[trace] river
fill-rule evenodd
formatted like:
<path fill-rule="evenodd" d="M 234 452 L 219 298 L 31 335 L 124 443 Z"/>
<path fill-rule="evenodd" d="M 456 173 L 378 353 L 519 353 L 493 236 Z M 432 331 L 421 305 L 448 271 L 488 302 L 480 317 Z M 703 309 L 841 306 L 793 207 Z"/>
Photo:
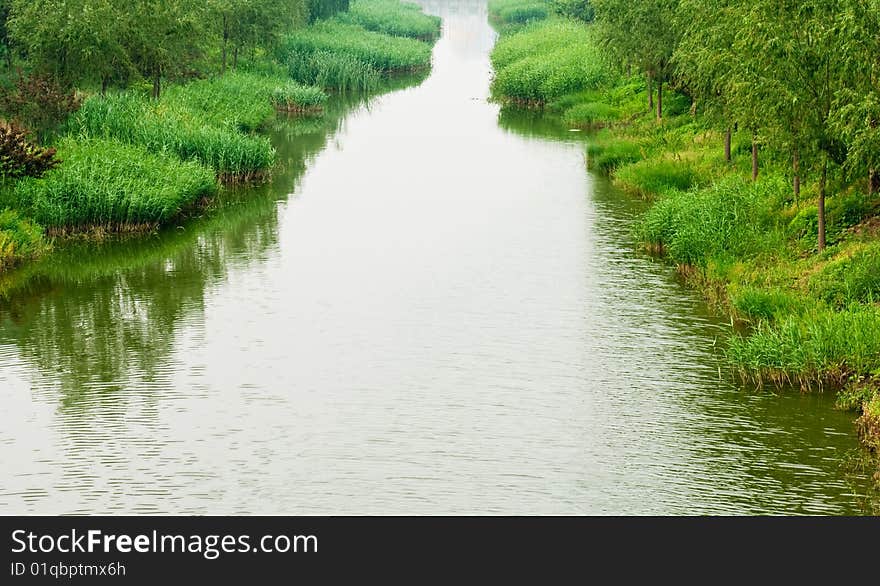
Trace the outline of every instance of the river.
<path fill-rule="evenodd" d="M 423 6 L 445 19 L 429 77 L 357 104 L 336 101 L 323 121 L 277 121 L 270 130 L 283 164 L 270 185 L 226 196 L 215 212 L 155 236 L 109 243 L 64 245 L 46 260 L 6 277 L 7 299 L 0 301 L 0 513 L 181 514 L 707 514 L 858 514 L 866 479 L 845 473 L 841 462 L 857 448 L 852 415 L 834 410 L 832 396 L 742 388 L 734 384 L 723 362 L 723 342 L 730 329 L 678 282 L 671 267 L 634 251 L 630 227 L 645 203 L 620 193 L 584 167 L 585 136 L 555 126 L 536 114 L 503 112 L 488 100 L 489 52 L 495 39 L 483 0 L 423 1 Z"/>

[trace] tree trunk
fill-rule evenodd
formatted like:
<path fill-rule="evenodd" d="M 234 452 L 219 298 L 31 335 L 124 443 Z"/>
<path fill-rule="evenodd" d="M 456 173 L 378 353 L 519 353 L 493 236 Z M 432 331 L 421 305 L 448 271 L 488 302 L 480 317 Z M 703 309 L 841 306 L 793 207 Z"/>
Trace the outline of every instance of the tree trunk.
<path fill-rule="evenodd" d="M 154 73 L 153 81 L 152 98 L 158 100 L 161 93 L 161 66 L 156 66 Z"/>
<path fill-rule="evenodd" d="M 801 180 L 799 168 L 799 151 L 797 147 L 794 148 L 792 161 L 793 167 L 793 194 L 796 205 L 800 204 L 799 203 L 800 188 Z"/>
<path fill-rule="evenodd" d="M 872 196 L 879 192 L 880 192 L 880 173 L 875 169 L 870 169 L 868 179 L 868 192 L 869 196 Z"/>
<path fill-rule="evenodd" d="M 757 137 L 758 136 L 754 135 L 752 145 L 752 180 L 756 181 L 758 177 L 758 144 Z"/>
<path fill-rule="evenodd" d="M 663 82 L 659 80 L 658 84 L 657 99 L 657 113 L 656 111 L 658 121 L 662 120 L 662 108 L 663 86 Z"/>
<path fill-rule="evenodd" d="M 106 94 L 107 89 L 109 84 L 109 78 L 106 76 L 102 76 L 101 87 L 101 95 L 103 98 Z"/>
<path fill-rule="evenodd" d="M 648 72 L 647 77 L 647 84 L 648 96 L 649 112 L 654 111 L 653 88 L 653 81 L 652 74 Z"/>
<path fill-rule="evenodd" d="M 236 45 L 233 49 L 233 69 L 237 71 L 237 66 L 239 50 L 239 47 Z"/>
<path fill-rule="evenodd" d="M 825 248 L 826 244 L 825 211 L 825 204 L 828 162 L 826 153 L 823 157 L 823 167 L 819 185 L 818 210 L 818 252 L 822 252 Z"/>
<path fill-rule="evenodd" d="M 725 162 L 730 163 L 732 158 L 731 155 L 731 148 L 732 132 L 730 126 L 726 130 L 724 142 L 724 150 Z"/>
<path fill-rule="evenodd" d="M 222 47 L 222 73 L 225 74 L 227 69 L 227 46 L 229 33 L 228 32 L 228 17 L 224 13 L 223 18 L 223 24 Z"/>

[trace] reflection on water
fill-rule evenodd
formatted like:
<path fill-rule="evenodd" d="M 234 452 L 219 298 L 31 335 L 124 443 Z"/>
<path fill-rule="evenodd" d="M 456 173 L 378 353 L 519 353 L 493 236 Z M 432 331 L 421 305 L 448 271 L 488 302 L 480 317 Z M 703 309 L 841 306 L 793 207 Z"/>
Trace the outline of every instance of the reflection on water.
<path fill-rule="evenodd" d="M 838 462 L 856 444 L 850 415 L 832 410 L 829 396 L 741 390 L 727 380 L 717 349 L 728 331 L 661 264 L 632 252 L 631 222 L 644 203 L 624 196 L 584 170 L 584 138 L 534 113 L 502 112 L 487 100 L 490 49 L 495 37 L 482 0 L 439 0 L 422 3 L 445 20 L 428 79 L 398 81 L 397 88 L 367 103 L 336 99 L 323 120 L 278 120 L 271 130 L 281 163 L 272 184 L 228 194 L 205 216 L 153 237 L 102 245 L 74 244 L 0 282 L 0 460 L 3 464 L 0 512 L 49 513 L 856 513 L 867 481 L 845 477 Z"/>

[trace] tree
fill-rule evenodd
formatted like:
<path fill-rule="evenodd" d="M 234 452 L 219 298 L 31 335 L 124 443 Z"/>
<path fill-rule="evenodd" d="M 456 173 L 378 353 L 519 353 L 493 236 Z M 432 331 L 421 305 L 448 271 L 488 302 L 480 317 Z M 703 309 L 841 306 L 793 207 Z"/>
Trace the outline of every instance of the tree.
<path fill-rule="evenodd" d="M 208 7 L 218 31 L 221 42 L 221 71 L 226 72 L 229 49 L 233 54 L 233 68 L 237 67 L 237 57 L 241 50 L 258 47 L 271 48 L 284 32 L 305 22 L 307 18 L 307 8 L 305 0 L 213 0 Z"/>
<path fill-rule="evenodd" d="M 877 33 L 880 28 L 880 2 L 874 0 L 869 2 L 850 0 L 839 18 L 841 43 L 837 49 L 847 82 L 836 95 L 832 114 L 834 129 L 847 146 L 846 167 L 851 173 L 866 174 L 868 195 L 873 195 L 880 191 L 880 37 Z"/>
<path fill-rule="evenodd" d="M 841 35 L 840 15 L 844 14 L 848 0 L 757 0 L 741 6 L 743 36 L 734 43 L 734 49 L 747 50 L 745 58 L 750 61 L 749 76 L 743 81 L 751 87 L 747 92 L 760 100 L 766 124 L 777 136 L 787 138 L 791 145 L 797 177 L 803 164 L 818 171 L 818 251 L 822 251 L 826 245 L 825 208 L 829 163 L 842 163 L 844 159 L 843 144 L 833 132 L 832 109 L 836 94 L 847 82 L 839 48 L 844 39 Z"/>
<path fill-rule="evenodd" d="M 127 17 L 124 0 L 12 0 L 7 24 L 11 40 L 26 55 L 29 62 L 38 72 L 50 75 L 63 85 L 69 86 L 86 82 L 99 82 L 104 90 L 111 79 L 123 77 L 131 70 L 131 63 L 124 42 L 130 35 L 132 21 Z"/>
<path fill-rule="evenodd" d="M 130 27 L 125 41 L 130 59 L 140 74 L 153 82 L 152 96 L 157 99 L 161 96 L 162 78 L 187 72 L 196 59 L 204 53 L 206 44 L 206 4 L 195 0 L 131 0 L 128 11 L 135 26 Z"/>
<path fill-rule="evenodd" d="M 648 83 L 649 107 L 653 107 L 653 83 L 657 83 L 657 104 L 656 113 L 658 120 L 662 119 L 663 109 L 662 97 L 663 85 L 672 78 L 672 57 L 680 38 L 675 16 L 680 0 L 593 0 L 596 17 L 598 39 L 600 43 L 622 62 L 635 65 L 646 75 Z"/>
<path fill-rule="evenodd" d="M 679 6 L 678 19 L 683 36 L 675 51 L 673 61 L 679 83 L 685 87 L 708 118 L 724 128 L 724 154 L 726 163 L 731 161 L 731 144 L 732 128 L 736 122 L 734 115 L 736 96 L 734 92 L 739 56 L 730 50 L 737 30 L 737 25 L 732 7 L 736 0 L 713 2 L 702 0 L 683 0 Z"/>

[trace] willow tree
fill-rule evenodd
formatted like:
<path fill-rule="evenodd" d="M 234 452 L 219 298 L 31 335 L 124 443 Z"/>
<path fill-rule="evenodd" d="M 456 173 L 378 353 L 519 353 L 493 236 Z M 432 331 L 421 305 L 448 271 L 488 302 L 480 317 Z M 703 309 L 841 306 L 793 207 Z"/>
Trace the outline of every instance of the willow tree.
<path fill-rule="evenodd" d="M 840 48 L 845 39 L 841 34 L 840 20 L 850 0 L 755 0 L 742 6 L 741 30 L 745 33 L 734 43 L 734 47 L 747 52 L 743 57 L 750 60 L 749 76 L 743 81 L 751 87 L 747 91 L 757 99 L 766 113 L 772 116 L 772 128 L 778 135 L 791 138 L 796 165 L 816 170 L 819 176 L 817 209 L 818 221 L 818 251 L 822 251 L 826 244 L 826 226 L 825 205 L 829 166 L 830 162 L 842 163 L 844 153 L 841 142 L 835 134 L 832 116 L 835 96 L 848 82 Z"/>
<path fill-rule="evenodd" d="M 880 192 L 880 33 L 880 1 L 849 0 L 838 19 L 840 23 L 840 40 L 838 51 L 847 82 L 836 95 L 833 115 L 835 128 L 847 145 L 846 167 L 853 173 L 865 173 L 867 177 L 867 189 L 869 196 Z"/>
<path fill-rule="evenodd" d="M 308 7 L 305 0 L 214 0 L 208 4 L 208 11 L 217 29 L 221 43 L 221 71 L 226 72 L 229 52 L 232 51 L 232 67 L 236 68 L 239 53 L 243 50 L 260 47 L 269 48 L 275 44 L 282 34 L 304 23 L 308 17 Z"/>
<path fill-rule="evenodd" d="M 653 109 L 653 84 L 657 83 L 657 95 L 656 114 L 658 119 L 662 119 L 663 109 L 663 87 L 672 77 L 672 57 L 680 38 L 676 17 L 679 0 L 593 0 L 598 40 L 610 53 L 624 63 L 635 65 L 646 75 L 648 84 L 649 108 Z"/>
<path fill-rule="evenodd" d="M 737 0 L 682 0 L 679 6 L 678 19 L 682 36 L 673 56 L 673 62 L 679 82 L 695 100 L 704 115 L 724 129 L 724 156 L 727 163 L 731 162 L 731 147 L 732 129 L 736 122 L 735 115 L 737 95 L 734 91 L 742 63 L 738 54 L 731 50 L 737 30 L 735 6 Z"/>
<path fill-rule="evenodd" d="M 31 67 L 42 73 L 51 75 L 58 82 L 69 86 L 98 81 L 104 90 L 113 79 L 122 79 L 130 72 L 132 64 L 124 41 L 130 36 L 132 21 L 128 18 L 127 3 L 123 0 L 13 0 L 10 7 L 7 25 L 11 42 L 26 56 Z"/>
<path fill-rule="evenodd" d="M 152 96 L 158 99 L 161 93 L 162 79 L 169 75 L 185 73 L 205 51 L 207 9 L 205 3 L 197 0 L 130 0 L 127 4 L 126 13 L 136 26 L 130 27 L 124 41 L 129 56 L 141 75 L 152 81 Z"/>

